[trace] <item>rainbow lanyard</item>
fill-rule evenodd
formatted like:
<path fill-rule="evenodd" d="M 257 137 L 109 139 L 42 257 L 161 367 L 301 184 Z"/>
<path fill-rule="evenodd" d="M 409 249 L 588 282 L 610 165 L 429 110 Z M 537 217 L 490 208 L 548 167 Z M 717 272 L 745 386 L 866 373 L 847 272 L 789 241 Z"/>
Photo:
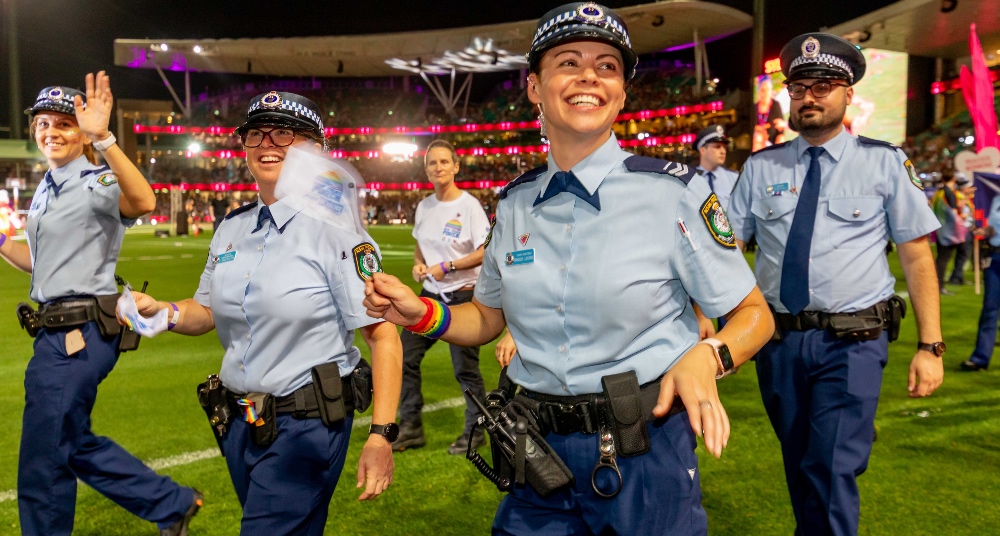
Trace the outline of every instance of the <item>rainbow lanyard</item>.
<path fill-rule="evenodd" d="M 254 402 L 245 398 L 241 398 L 236 401 L 244 410 L 244 419 L 247 423 L 254 424 L 257 426 L 263 426 L 265 423 L 263 419 L 259 417 L 255 409 Z"/>

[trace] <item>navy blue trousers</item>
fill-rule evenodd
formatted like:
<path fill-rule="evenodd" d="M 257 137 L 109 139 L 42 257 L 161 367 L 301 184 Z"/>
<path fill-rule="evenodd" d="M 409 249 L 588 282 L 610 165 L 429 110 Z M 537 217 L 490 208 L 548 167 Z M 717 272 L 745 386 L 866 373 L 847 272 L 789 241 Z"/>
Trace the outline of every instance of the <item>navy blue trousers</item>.
<path fill-rule="evenodd" d="M 874 423 L 883 371 L 888 359 L 888 340 L 886 334 L 874 341 L 855 342 L 837 339 L 825 330 L 788 331 L 781 342 L 769 342 L 757 355 L 759 385 L 764 405 L 781 445 L 786 478 L 797 526 L 795 535 L 857 535 L 860 501 L 856 480 L 867 468 L 874 437 Z"/>
<path fill-rule="evenodd" d="M 225 435 L 223 447 L 231 478 L 243 510 L 240 534 L 244 536 L 322 536 L 328 515 L 329 504 L 344 466 L 354 414 L 349 414 L 345 420 L 331 427 L 326 427 L 319 418 L 297 419 L 286 413 L 277 416 L 278 435 L 275 441 L 267 447 L 258 447 L 252 443 L 249 425 L 237 417 Z"/>
<path fill-rule="evenodd" d="M 598 459 L 598 436 L 579 433 L 565 436 L 550 434 L 545 438 L 571 470 L 575 478 L 574 487 L 543 499 L 529 486 L 519 486 L 504 498 L 499 507 L 493 525 L 493 535 L 574 535 L 621 534 L 630 536 L 651 535 L 672 535 L 683 536 L 707 534 L 707 516 L 701 505 L 700 477 L 695 449 L 697 443 L 685 411 L 668 418 L 649 423 L 651 450 L 642 456 L 617 458 L 623 481 L 622 491 L 612 499 L 601 498 L 591 489 L 591 474 Z M 617 481 L 607 469 L 599 472 L 598 485 L 604 491 L 612 491 Z"/>
<path fill-rule="evenodd" d="M 167 477 L 158 475 L 139 460 L 108 438 L 94 435 L 91 430 L 91 415 L 99 384 L 112 370 L 118 360 L 117 339 L 105 340 L 100 335 L 95 322 L 80 326 L 87 347 L 71 356 L 66 356 L 65 335 L 72 329 L 45 329 L 36 337 L 33 356 L 25 372 L 25 400 L 18 470 L 18 503 L 22 534 L 51 536 L 72 534 L 78 479 L 135 515 L 165 528 L 181 518 L 193 501 L 193 490 L 179 486 Z"/>
<path fill-rule="evenodd" d="M 984 273 L 984 296 L 982 309 L 980 315 L 975 349 L 970 359 L 975 363 L 981 366 L 988 366 L 994 350 L 1000 316 L 1000 254 L 996 254 L 992 258 L 990 266 Z"/>

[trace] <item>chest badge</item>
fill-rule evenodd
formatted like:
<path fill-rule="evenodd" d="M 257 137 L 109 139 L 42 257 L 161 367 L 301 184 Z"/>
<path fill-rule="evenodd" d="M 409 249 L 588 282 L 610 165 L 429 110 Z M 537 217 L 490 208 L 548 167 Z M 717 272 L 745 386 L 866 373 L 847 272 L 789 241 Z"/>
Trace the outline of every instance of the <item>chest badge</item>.
<path fill-rule="evenodd" d="M 519 236 L 518 235 L 518 240 L 522 246 L 525 246 L 530 236 L 530 233 L 526 233 Z"/>
<path fill-rule="evenodd" d="M 366 281 L 371 279 L 374 273 L 382 271 L 381 263 L 372 244 L 365 242 L 358 245 L 353 248 L 353 254 L 356 270 L 358 275 L 362 280 Z"/>
<path fill-rule="evenodd" d="M 773 196 L 781 196 L 783 191 L 789 191 L 789 185 L 786 181 L 786 183 L 782 183 L 771 185 L 766 188 L 766 194 Z"/>
<path fill-rule="evenodd" d="M 520 250 L 506 253 L 505 260 L 506 265 L 511 266 L 526 264 L 530 264 L 534 262 L 534 249 L 527 249 L 525 250 Z"/>
<path fill-rule="evenodd" d="M 215 257 L 214 260 L 215 264 L 220 264 L 233 261 L 236 257 L 238 251 L 232 250 L 233 251 L 228 251 Z"/>

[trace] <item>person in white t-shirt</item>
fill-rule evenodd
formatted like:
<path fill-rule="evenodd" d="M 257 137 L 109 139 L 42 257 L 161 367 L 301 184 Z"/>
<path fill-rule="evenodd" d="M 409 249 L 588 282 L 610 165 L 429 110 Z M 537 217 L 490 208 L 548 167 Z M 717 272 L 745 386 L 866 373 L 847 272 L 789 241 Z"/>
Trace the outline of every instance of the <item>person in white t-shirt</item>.
<path fill-rule="evenodd" d="M 459 189 L 454 180 L 460 168 L 454 147 L 447 141 L 435 140 L 428 147 L 425 157 L 425 170 L 434 187 L 434 194 L 421 201 L 417 206 L 413 236 L 417 242 L 412 273 L 415 280 L 423 282 L 422 296 L 456 305 L 471 301 L 483 257 L 484 247 L 490 227 L 489 220 L 478 199 Z M 392 448 L 397 451 L 425 446 L 426 442 L 423 432 L 421 414 L 423 406 L 420 365 L 426 352 L 437 341 L 405 330 L 402 335 L 404 359 L 403 380 L 399 412 L 400 418 L 400 433 Z M 479 367 L 479 347 L 449 346 L 454 372 L 463 392 L 468 389 L 481 400 L 485 398 L 484 382 Z M 464 455 L 468 447 L 468 435 L 480 413 L 466 394 L 465 426 L 463 433 L 448 449 L 450 454 Z M 484 435 L 480 428 L 473 439 L 474 449 L 485 444 Z"/>

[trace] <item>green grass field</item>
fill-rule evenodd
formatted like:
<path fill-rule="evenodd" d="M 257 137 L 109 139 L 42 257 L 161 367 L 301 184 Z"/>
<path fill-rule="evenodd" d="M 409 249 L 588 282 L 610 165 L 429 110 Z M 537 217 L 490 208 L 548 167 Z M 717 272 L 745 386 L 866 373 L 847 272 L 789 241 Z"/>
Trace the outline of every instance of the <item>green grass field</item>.
<path fill-rule="evenodd" d="M 995 534 L 1000 523 L 1000 435 L 998 373 L 955 373 L 972 350 L 981 298 L 967 285 L 943 300 L 944 333 L 948 344 L 945 384 L 932 398 L 913 400 L 905 395 L 906 376 L 916 339 L 912 315 L 906 321 L 900 341 L 892 345 L 877 421 L 878 435 L 868 472 L 860 480 L 862 498 L 861 535 Z M 144 340 L 139 351 L 124 354 L 115 370 L 102 385 L 93 417 L 94 432 L 111 437 L 143 460 L 155 460 L 175 481 L 204 490 L 207 504 L 191 525 L 191 535 L 237 535 L 241 512 L 222 457 L 209 455 L 215 444 L 194 394 L 196 385 L 219 368 L 222 351 L 215 333 L 196 338 L 167 334 Z M 434 535 L 486 534 L 501 496 L 464 458 L 447 455 L 446 448 L 461 430 L 463 407 L 446 404 L 424 417 L 429 446 L 395 455 L 395 484 L 374 502 L 360 503 L 354 485 L 357 461 L 366 433 L 355 432 L 345 470 L 330 507 L 327 534 Z M 794 526 L 783 478 L 779 448 L 760 401 L 753 364 L 719 383 L 732 424 L 732 437 L 721 461 L 709 457 L 700 449 L 704 502 L 712 535 L 791 534 Z M 0 362 L 0 471 L 0 534 L 19 534 L 15 495 L 17 459 L 23 404 L 23 373 L 31 354 L 31 341 L 18 327 L 13 314 L 16 303 L 27 300 L 29 277 L 4 265 L 0 279 L 0 337 L 6 347 Z M 194 295 L 210 238 L 155 239 L 149 226 L 128 233 L 117 272 L 135 284 L 150 280 L 149 293 L 161 299 L 180 299 Z M 82 484 L 78 496 L 75 535 L 155 535 L 155 526 L 134 517 Z M 461 395 L 443 342 L 433 349 L 424 362 L 426 403 L 447 402 Z M 408 280 L 413 248 L 409 228 L 373 228 L 372 234 L 382 247 L 385 270 Z M 496 384 L 498 370 L 491 343 L 482 349 L 482 368 L 488 387 Z M 898 262 L 892 257 L 893 269 L 901 279 Z"/>

